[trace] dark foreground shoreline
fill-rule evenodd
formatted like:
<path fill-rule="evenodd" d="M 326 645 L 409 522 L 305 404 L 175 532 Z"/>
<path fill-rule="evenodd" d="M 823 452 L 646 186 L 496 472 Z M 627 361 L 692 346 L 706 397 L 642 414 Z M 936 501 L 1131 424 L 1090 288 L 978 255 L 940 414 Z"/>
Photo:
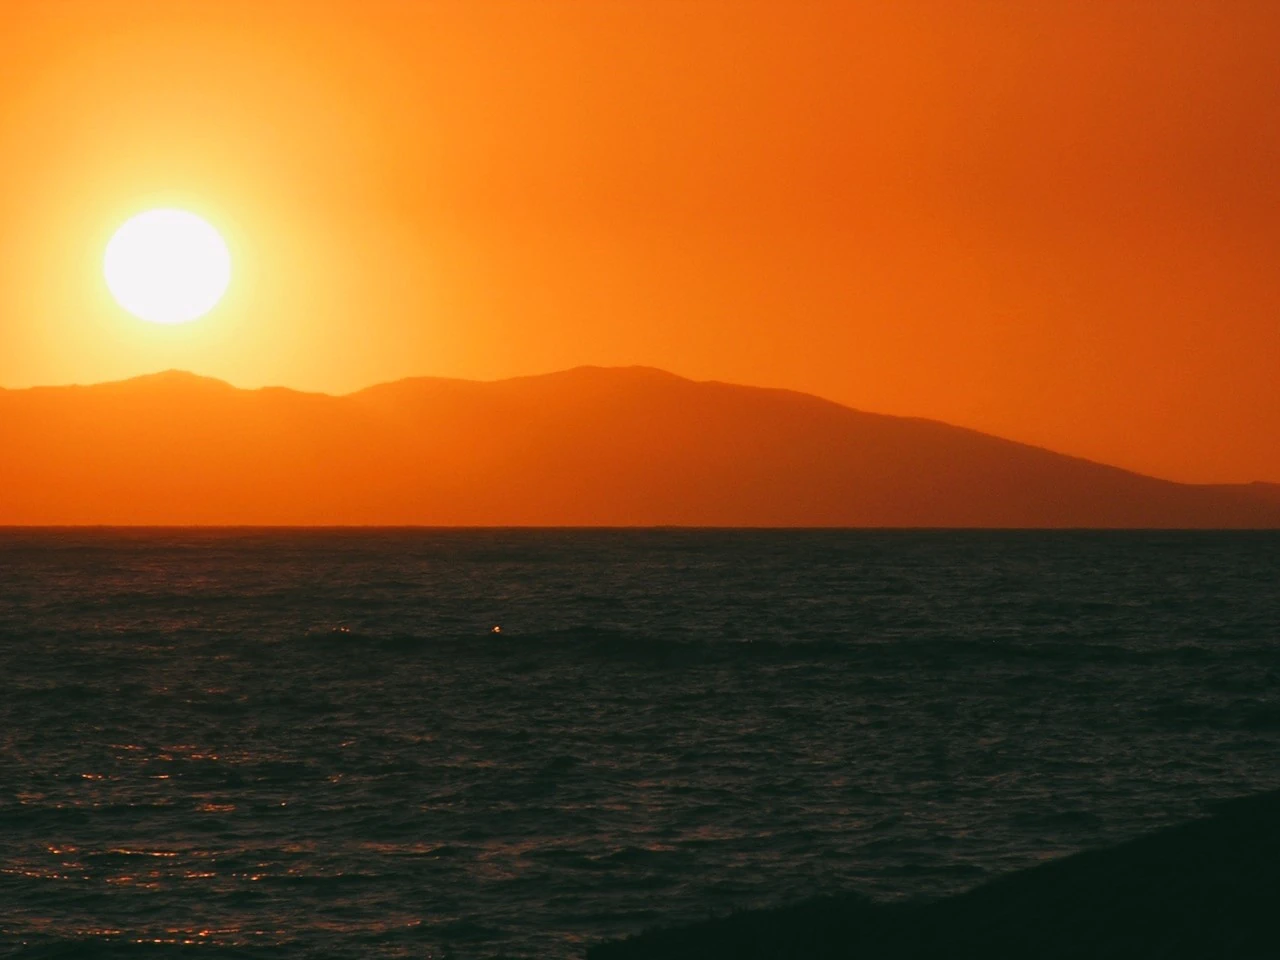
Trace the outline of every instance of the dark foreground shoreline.
<path fill-rule="evenodd" d="M 1212 805 L 1208 816 L 1102 850 L 1087 851 L 1005 876 L 950 898 L 924 903 L 878 904 L 856 894 L 823 898 L 780 909 L 746 912 L 678 929 L 653 931 L 625 940 L 601 944 L 588 951 L 588 960 L 736 960 L 984 957 L 989 958 L 1257 958 L 1280 956 L 1280 790 Z"/>

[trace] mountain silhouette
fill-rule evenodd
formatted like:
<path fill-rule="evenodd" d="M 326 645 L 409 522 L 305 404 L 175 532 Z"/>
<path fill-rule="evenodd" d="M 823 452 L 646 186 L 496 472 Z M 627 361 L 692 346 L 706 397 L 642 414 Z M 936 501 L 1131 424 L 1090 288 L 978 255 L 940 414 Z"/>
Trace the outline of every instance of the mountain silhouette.
<path fill-rule="evenodd" d="M 1280 485 L 1181 485 L 934 421 L 864 413 L 804 393 L 689 380 L 650 368 L 585 368 L 487 383 L 428 378 L 397 381 L 340 397 L 275 388 L 245 390 L 191 374 L 171 372 L 107 384 L 0 391 L 0 524 L 127 524 L 613 525 L 983 527 L 1280 528 Z"/>

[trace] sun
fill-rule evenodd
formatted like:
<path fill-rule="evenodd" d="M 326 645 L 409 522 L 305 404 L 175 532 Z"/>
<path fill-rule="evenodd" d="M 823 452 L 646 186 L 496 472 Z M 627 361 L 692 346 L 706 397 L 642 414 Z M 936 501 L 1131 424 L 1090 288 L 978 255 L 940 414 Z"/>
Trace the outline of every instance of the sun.
<path fill-rule="evenodd" d="M 176 209 L 153 209 L 130 218 L 113 235 L 106 248 L 103 268 L 107 285 L 119 305 L 138 318 L 158 324 L 178 324 L 197 319 L 214 308 L 225 294 L 231 278 L 231 256 L 226 244 L 216 229 L 206 221 L 192 213 Z"/>

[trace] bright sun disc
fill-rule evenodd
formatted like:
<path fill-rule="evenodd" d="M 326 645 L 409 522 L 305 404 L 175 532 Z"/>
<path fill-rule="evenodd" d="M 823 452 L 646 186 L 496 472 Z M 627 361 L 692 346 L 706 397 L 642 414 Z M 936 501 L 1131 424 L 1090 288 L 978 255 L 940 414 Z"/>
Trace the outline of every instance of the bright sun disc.
<path fill-rule="evenodd" d="M 178 209 L 156 209 L 134 216 L 118 229 L 107 245 L 104 261 L 104 273 L 108 287 L 119 305 L 135 316 L 154 323 L 175 324 L 193 320 L 209 312 L 221 300 L 230 282 L 231 258 L 227 246 L 214 227 L 196 215 Z"/>

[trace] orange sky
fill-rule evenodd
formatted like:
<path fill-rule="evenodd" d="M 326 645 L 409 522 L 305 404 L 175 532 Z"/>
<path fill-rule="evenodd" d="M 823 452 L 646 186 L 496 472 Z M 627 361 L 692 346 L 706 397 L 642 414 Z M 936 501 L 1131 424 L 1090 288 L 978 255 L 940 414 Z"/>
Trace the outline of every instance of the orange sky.
<path fill-rule="evenodd" d="M 1180 480 L 1280 480 L 1280 68 L 1280 3 L 1219 0 L 877 3 L 522 0 L 124 2 L 53 0 L 0 6 L 0 386 L 95 381 L 178 366 L 246 386 L 276 384 L 337 392 L 414 374 L 491 378 L 590 364 L 651 364 L 691 377 L 793 387 L 873 411 L 929 416 Z M 227 302 L 200 322 L 177 328 L 147 326 L 114 307 L 100 277 L 102 247 L 127 216 L 154 205 L 183 205 L 213 220 L 232 244 L 237 270 Z"/>

